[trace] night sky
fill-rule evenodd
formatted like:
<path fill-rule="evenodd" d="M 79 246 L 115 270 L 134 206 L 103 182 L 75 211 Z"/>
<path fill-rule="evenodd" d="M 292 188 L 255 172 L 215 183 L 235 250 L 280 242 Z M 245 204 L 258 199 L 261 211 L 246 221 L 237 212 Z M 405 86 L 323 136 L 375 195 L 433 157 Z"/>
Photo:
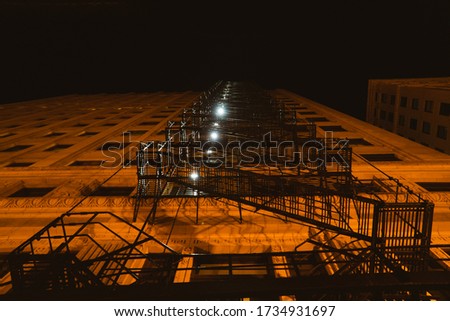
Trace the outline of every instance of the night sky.
<path fill-rule="evenodd" d="M 75 93 L 176 91 L 181 90 L 203 90 L 218 80 L 252 80 L 267 88 L 285 88 L 358 117 L 363 117 L 366 102 L 367 80 L 372 78 L 428 77 L 450 76 L 450 1 L 319 1 L 189 1 L 161 1 L 111 0 L 109 4 L 96 4 L 90 0 L 0 1 L 0 13 L 1 103 Z"/>

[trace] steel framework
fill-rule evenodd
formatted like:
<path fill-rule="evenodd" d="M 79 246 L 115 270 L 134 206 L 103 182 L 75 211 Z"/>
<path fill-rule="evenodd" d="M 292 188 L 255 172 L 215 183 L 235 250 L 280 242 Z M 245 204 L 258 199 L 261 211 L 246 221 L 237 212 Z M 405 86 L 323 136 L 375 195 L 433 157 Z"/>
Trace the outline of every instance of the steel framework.
<path fill-rule="evenodd" d="M 352 150 L 347 141 L 317 137 L 315 124 L 297 117 L 296 106 L 275 99 L 255 85 L 247 83 L 218 82 L 175 120 L 167 123 L 164 141 L 141 142 L 137 157 L 137 190 L 133 221 L 143 215 L 146 221 L 140 229 L 111 213 L 67 213 L 51 223 L 12 253 L 9 258 L 14 294 L 32 298 L 37 293 L 52 297 L 61 291 L 69 298 L 85 295 L 107 298 L 137 297 L 146 299 L 239 298 L 246 297 L 267 298 L 293 295 L 298 299 L 374 299 L 386 298 L 448 299 L 450 280 L 448 256 L 441 250 L 448 245 L 431 245 L 431 231 L 434 205 L 391 177 L 386 177 L 390 195 L 389 201 L 381 199 L 377 191 L 352 175 Z M 191 199 L 197 206 L 197 221 L 201 199 L 220 199 L 239 208 L 240 222 L 244 221 L 243 210 L 266 211 L 284 219 L 310 226 L 310 237 L 296 247 L 295 252 L 277 252 L 242 255 L 232 253 L 225 255 L 179 253 L 145 233 L 147 225 L 155 222 L 161 202 L 175 198 Z M 143 201 L 151 202 L 151 211 L 143 213 Z M 191 282 L 175 282 L 181 275 L 189 275 Z M 114 229 L 109 226 L 115 221 Z"/>

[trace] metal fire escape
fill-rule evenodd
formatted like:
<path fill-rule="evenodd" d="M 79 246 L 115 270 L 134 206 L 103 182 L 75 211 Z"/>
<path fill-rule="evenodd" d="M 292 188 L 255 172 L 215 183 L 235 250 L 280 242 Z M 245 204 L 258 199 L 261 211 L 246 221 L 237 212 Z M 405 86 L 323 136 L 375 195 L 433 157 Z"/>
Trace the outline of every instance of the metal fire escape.
<path fill-rule="evenodd" d="M 133 220 L 143 216 L 146 222 L 139 228 L 110 213 L 69 213 L 56 220 L 11 254 L 10 261 L 13 286 L 18 293 L 30 295 L 36 289 L 49 294 L 62 290 L 70 297 L 89 292 L 106 297 L 179 298 L 237 298 L 249 295 L 294 295 L 299 299 L 398 298 L 449 298 L 450 272 L 448 258 L 439 254 L 442 246 L 430 244 L 434 205 L 389 176 L 391 195 L 390 201 L 383 201 L 375 190 L 365 188 L 364 183 L 352 175 L 352 150 L 347 141 L 317 137 L 315 124 L 299 118 L 294 107 L 274 98 L 254 84 L 234 82 L 219 82 L 202 94 L 192 107 L 183 111 L 178 119 L 167 123 L 164 141 L 141 142 L 137 157 L 137 191 Z M 145 232 L 148 225 L 154 223 L 162 199 L 176 197 L 192 198 L 197 204 L 197 223 L 201 198 L 221 199 L 239 208 L 240 222 L 245 221 L 244 210 L 271 212 L 276 217 L 310 226 L 310 236 L 293 251 L 241 255 L 185 254 L 177 253 Z M 191 273 L 195 270 L 211 268 L 205 262 L 212 261 L 228 262 L 220 268 L 230 273 L 226 283 L 220 283 L 221 288 L 215 286 L 214 282 L 172 283 L 177 273 Z M 264 270 L 265 278 L 241 280 L 233 279 L 233 272 L 243 269 Z M 104 222 L 113 219 L 128 230 L 126 235 L 115 232 Z M 107 249 L 88 230 L 94 225 L 96 229 L 95 235 L 111 240 Z M 87 242 L 96 255 L 88 255 L 82 250 Z M 290 278 L 276 278 L 278 271 L 288 271 Z M 42 254 L 37 250 L 38 244 L 51 249 Z M 151 210 L 144 212 L 143 201 L 151 202 Z M 185 260 L 196 260 L 196 264 L 183 266 Z M 32 282 L 38 275 L 41 282 Z M 327 276 L 325 285 L 321 273 Z M 245 264 L 248 260 L 259 263 Z M 102 229 L 108 236 L 98 233 Z"/>

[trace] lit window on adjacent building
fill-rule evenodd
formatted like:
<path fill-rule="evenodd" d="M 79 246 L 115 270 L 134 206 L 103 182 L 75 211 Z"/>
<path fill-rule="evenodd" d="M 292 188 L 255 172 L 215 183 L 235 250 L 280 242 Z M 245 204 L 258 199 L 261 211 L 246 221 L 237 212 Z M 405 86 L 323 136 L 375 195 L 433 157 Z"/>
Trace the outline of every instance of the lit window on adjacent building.
<path fill-rule="evenodd" d="M 390 98 L 390 103 L 391 105 L 395 105 L 396 96 L 395 95 L 391 95 Z"/>
<path fill-rule="evenodd" d="M 424 121 L 423 123 L 422 130 L 423 133 L 430 134 L 431 130 L 431 124 L 428 122 Z"/>
<path fill-rule="evenodd" d="M 25 187 L 21 189 L 10 195 L 8 196 L 11 197 L 42 197 L 51 192 L 55 187 L 37 187 L 31 188 Z"/>
<path fill-rule="evenodd" d="M 115 186 L 107 187 L 101 186 L 92 193 L 91 196 L 129 196 L 132 192 L 134 189 L 134 187 L 129 187 Z"/>
<path fill-rule="evenodd" d="M 402 96 L 400 100 L 400 106 L 403 107 L 407 107 L 407 97 Z"/>
<path fill-rule="evenodd" d="M 403 115 L 399 115 L 398 121 L 398 125 L 400 126 L 404 126 L 405 122 L 405 116 Z"/>
<path fill-rule="evenodd" d="M 68 144 L 56 144 L 49 148 L 44 151 L 56 151 L 66 149 L 74 145 Z"/>
<path fill-rule="evenodd" d="M 75 161 L 68 165 L 73 166 L 88 166 L 97 167 L 101 165 L 102 163 L 102 161 L 100 160 L 79 160 Z"/>
<path fill-rule="evenodd" d="M 437 130 L 437 137 L 445 140 L 447 139 L 447 133 L 448 135 L 447 127 L 438 125 Z"/>
<path fill-rule="evenodd" d="M 413 118 L 411 118 L 410 121 L 410 126 L 409 124 L 410 129 L 416 130 L 417 128 L 417 119 Z"/>
<path fill-rule="evenodd" d="M 32 147 L 32 145 L 16 145 L 1 151 L 2 152 L 13 152 L 20 151 L 26 149 L 30 147 Z"/>
<path fill-rule="evenodd" d="M 427 112 L 432 113 L 433 111 L 433 101 L 427 100 L 426 99 L 425 104 L 424 111 Z"/>
<path fill-rule="evenodd" d="M 450 103 L 441 103 L 440 106 L 440 110 L 439 114 L 445 116 L 449 116 L 450 114 Z"/>
<path fill-rule="evenodd" d="M 400 160 L 395 154 L 391 153 L 388 153 L 384 154 L 361 154 L 362 157 L 369 161 L 375 162 L 382 161 L 400 161 Z"/>
<path fill-rule="evenodd" d="M 330 125 L 331 126 L 319 126 L 322 130 L 326 131 L 341 132 L 348 131 L 341 126 L 339 125 L 334 126 Z"/>
<path fill-rule="evenodd" d="M 419 99 L 415 98 L 413 98 L 412 101 L 411 105 L 412 109 L 413 109 L 417 110 L 419 107 Z"/>
<path fill-rule="evenodd" d="M 14 162 L 9 164 L 5 167 L 28 167 L 32 165 L 33 164 L 35 163 L 29 162 Z"/>
<path fill-rule="evenodd" d="M 433 192 L 449 192 L 450 190 L 450 182 L 417 182 L 415 183 L 422 187 L 428 191 Z"/>

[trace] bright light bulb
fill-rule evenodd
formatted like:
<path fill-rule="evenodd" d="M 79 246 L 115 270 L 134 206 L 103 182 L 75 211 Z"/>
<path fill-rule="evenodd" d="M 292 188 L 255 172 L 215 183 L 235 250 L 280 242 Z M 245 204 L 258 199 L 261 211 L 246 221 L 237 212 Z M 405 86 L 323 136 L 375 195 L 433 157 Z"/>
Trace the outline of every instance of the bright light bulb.
<path fill-rule="evenodd" d="M 214 123 L 213 124 L 214 127 L 218 127 L 220 125 L 216 122 Z"/>
<path fill-rule="evenodd" d="M 215 132 L 211 132 L 210 137 L 212 140 L 217 140 L 219 136 L 219 135 L 218 133 L 214 131 Z"/>
<path fill-rule="evenodd" d="M 223 116 L 225 114 L 225 110 L 223 106 L 219 106 L 221 107 L 218 107 L 217 112 L 216 112 L 218 116 Z"/>
<path fill-rule="evenodd" d="M 207 152 L 207 154 L 212 154 L 213 152 L 213 150 L 212 149 L 208 149 Z"/>
<path fill-rule="evenodd" d="M 193 172 L 190 174 L 190 178 L 193 180 L 197 180 L 199 176 L 197 172 Z"/>

